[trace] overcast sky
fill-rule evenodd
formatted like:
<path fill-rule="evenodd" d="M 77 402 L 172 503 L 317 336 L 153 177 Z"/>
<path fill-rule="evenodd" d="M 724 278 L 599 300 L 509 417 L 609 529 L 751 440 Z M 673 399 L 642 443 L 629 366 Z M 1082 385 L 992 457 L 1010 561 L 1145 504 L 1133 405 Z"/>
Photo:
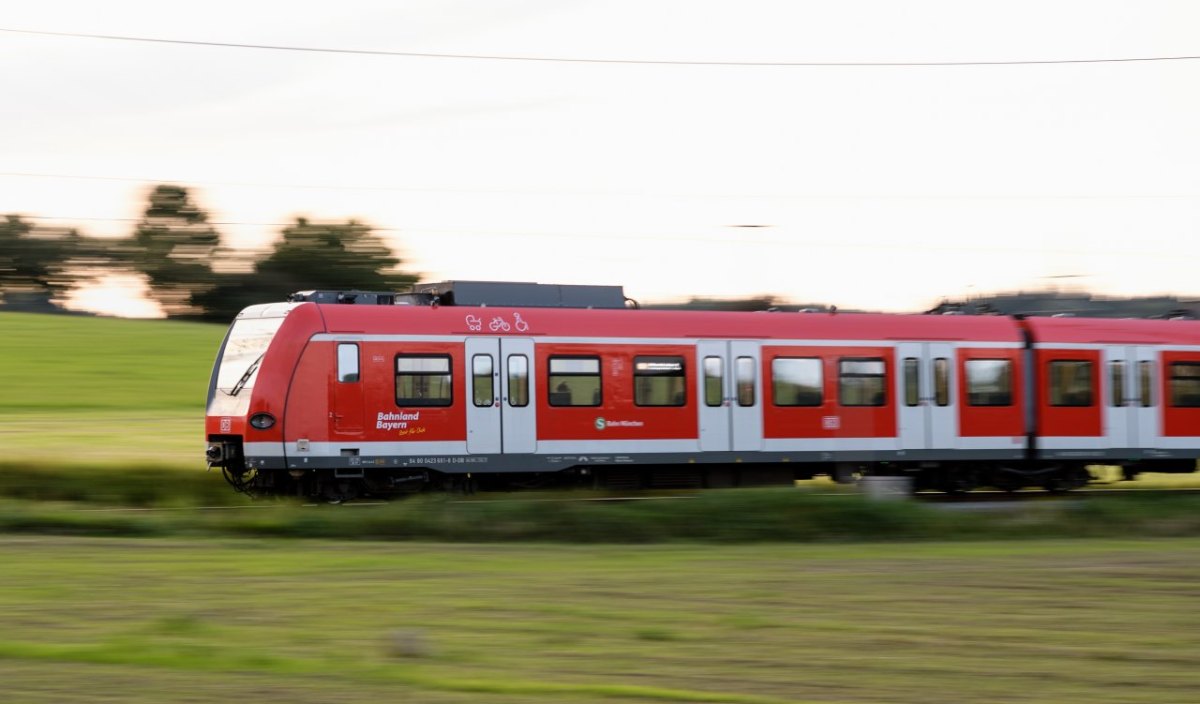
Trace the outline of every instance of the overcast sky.
<path fill-rule="evenodd" d="M 192 3 L 45 1 L 4 4 L 0 28 L 225 43 L 393 52 L 631 61 L 627 63 L 524 61 L 304 52 L 0 33 L 0 211 L 59 218 L 91 235 L 128 234 L 154 179 L 188 184 L 216 221 L 231 247 L 265 246 L 297 214 L 320 220 L 360 219 L 377 227 L 424 280 L 477 279 L 625 285 L 627 295 L 643 300 L 772 294 L 788 300 L 887 310 L 921 310 L 946 297 L 1061 284 L 1109 294 L 1200 293 L 1200 60 L 957 66 L 714 65 L 702 63 L 872 63 L 1059 61 L 1200 56 L 1200 2 L 935 1 L 455 0 L 307 3 L 208 0 Z"/>

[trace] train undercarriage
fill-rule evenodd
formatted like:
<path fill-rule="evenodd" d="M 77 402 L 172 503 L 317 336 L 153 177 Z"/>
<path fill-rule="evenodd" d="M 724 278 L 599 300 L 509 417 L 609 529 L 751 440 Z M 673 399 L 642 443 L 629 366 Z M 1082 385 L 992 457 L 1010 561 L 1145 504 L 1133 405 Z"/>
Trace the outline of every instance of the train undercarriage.
<path fill-rule="evenodd" d="M 840 484 L 852 484 L 866 477 L 900 477 L 909 479 L 911 490 L 960 494 L 983 488 L 1012 492 L 1024 489 L 1039 489 L 1058 493 L 1081 488 L 1096 479 L 1088 462 L 971 463 L 949 464 L 849 463 L 800 463 L 577 466 L 553 472 L 449 473 L 427 468 L 319 469 L 249 469 L 241 462 L 229 461 L 220 466 L 227 482 L 240 492 L 255 497 L 291 497 L 335 503 L 363 498 L 391 499 L 424 492 L 468 494 L 479 492 L 566 489 L 586 489 L 623 492 L 781 486 L 793 486 L 798 481 L 826 477 Z M 1134 480 L 1141 471 L 1184 473 L 1194 471 L 1194 463 L 1146 463 L 1123 464 L 1120 468 L 1122 479 Z"/>

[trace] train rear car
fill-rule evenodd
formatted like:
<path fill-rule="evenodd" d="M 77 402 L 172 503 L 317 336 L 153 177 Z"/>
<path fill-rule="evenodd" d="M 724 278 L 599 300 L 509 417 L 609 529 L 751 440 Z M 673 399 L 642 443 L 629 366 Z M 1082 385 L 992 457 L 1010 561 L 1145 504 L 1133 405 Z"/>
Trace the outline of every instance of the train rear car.
<path fill-rule="evenodd" d="M 1044 465 L 1074 467 L 1075 474 L 1085 473 L 1088 463 L 1121 466 L 1127 479 L 1145 471 L 1182 473 L 1194 471 L 1200 452 L 1200 323 L 1193 321 L 1063 318 L 1032 318 L 1022 322 L 1029 332 L 1037 393 L 1035 410 L 1036 456 Z"/>

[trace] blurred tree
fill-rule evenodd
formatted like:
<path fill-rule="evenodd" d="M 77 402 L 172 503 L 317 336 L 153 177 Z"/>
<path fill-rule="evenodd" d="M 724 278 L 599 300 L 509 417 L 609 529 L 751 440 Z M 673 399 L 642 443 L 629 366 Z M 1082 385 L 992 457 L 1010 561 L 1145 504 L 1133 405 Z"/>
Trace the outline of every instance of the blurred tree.
<path fill-rule="evenodd" d="M 128 261 L 134 270 L 147 276 L 151 293 L 170 317 L 200 317 L 205 312 L 192 304 L 193 297 L 214 287 L 217 281 L 211 264 L 220 242 L 219 234 L 208 224 L 208 215 L 193 202 L 186 187 L 168 184 L 157 185 L 150 193 L 148 206 L 131 240 L 123 247 L 115 247 L 114 252 L 118 259 Z"/>
<path fill-rule="evenodd" d="M 53 299 L 75 285 L 78 277 L 72 270 L 73 263 L 91 249 L 84 246 L 81 238 L 75 230 L 60 228 L 39 228 L 11 213 L 0 224 L 0 290 L 4 293 L 6 306 L 39 309 L 54 309 Z"/>
<path fill-rule="evenodd" d="M 400 261 L 384 241 L 366 225 L 352 220 L 342 224 L 320 224 L 299 217 L 294 224 L 287 227 L 269 255 L 256 263 L 252 272 L 221 276 L 221 285 L 197 293 L 191 301 L 208 319 L 229 321 L 243 308 L 252 304 L 281 301 L 292 292 L 315 289 L 396 291 L 406 288 L 417 280 L 415 276 L 398 271 Z"/>

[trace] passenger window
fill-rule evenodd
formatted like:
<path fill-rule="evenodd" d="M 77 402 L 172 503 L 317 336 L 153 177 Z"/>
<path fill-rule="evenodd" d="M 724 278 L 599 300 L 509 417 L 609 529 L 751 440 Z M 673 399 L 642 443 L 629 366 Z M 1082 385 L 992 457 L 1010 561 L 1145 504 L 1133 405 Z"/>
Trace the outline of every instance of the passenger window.
<path fill-rule="evenodd" d="M 772 389 L 775 406 L 807 407 L 822 406 L 823 400 L 822 361 L 817 358 L 791 358 L 781 357 L 772 360 Z"/>
<path fill-rule="evenodd" d="M 911 407 L 918 406 L 920 401 L 919 396 L 919 364 L 917 358 L 904 358 L 905 405 Z"/>
<path fill-rule="evenodd" d="M 885 372 L 886 368 L 884 360 L 879 358 L 864 358 L 860 359 L 843 359 L 839 361 L 839 403 L 844 406 L 886 406 L 886 381 Z"/>
<path fill-rule="evenodd" d="M 711 407 L 719 407 L 723 405 L 723 388 L 723 358 L 715 356 L 704 357 L 704 375 L 705 405 Z"/>
<path fill-rule="evenodd" d="M 1126 405 L 1125 392 L 1125 365 L 1124 361 L 1117 360 L 1110 363 L 1110 402 L 1113 407 L 1122 407 Z"/>
<path fill-rule="evenodd" d="M 647 356 L 634 358 L 634 400 L 636 406 L 686 406 L 686 379 L 684 359 L 680 357 Z"/>
<path fill-rule="evenodd" d="M 472 356 L 472 370 L 473 404 L 477 407 L 491 407 L 495 401 L 494 392 L 493 359 L 491 355 L 482 354 Z"/>
<path fill-rule="evenodd" d="M 1184 363 L 1170 363 L 1169 368 L 1169 382 L 1170 404 L 1175 407 L 1200 407 L 1200 363 L 1182 362 Z"/>
<path fill-rule="evenodd" d="M 1141 407 L 1149 407 L 1153 406 L 1153 362 L 1147 361 L 1139 361 L 1139 383 L 1140 401 Z"/>
<path fill-rule="evenodd" d="M 972 406 L 1012 406 L 1012 361 L 1004 359 L 973 359 L 965 361 L 965 367 L 968 404 Z"/>
<path fill-rule="evenodd" d="M 396 358 L 396 403 L 400 406 L 425 406 L 429 407 L 448 406 L 452 405 L 452 391 L 451 360 L 449 355 L 401 355 Z"/>
<path fill-rule="evenodd" d="M 508 360 L 508 403 L 510 407 L 523 407 L 528 406 L 529 392 L 528 360 L 525 355 L 509 355 Z"/>
<path fill-rule="evenodd" d="M 359 364 L 359 352 L 357 344 L 349 343 L 342 343 L 337 345 L 338 381 L 342 383 L 358 382 L 360 377 Z"/>
<path fill-rule="evenodd" d="M 735 368 L 738 405 L 744 407 L 754 406 L 756 402 L 755 367 L 754 358 L 742 356 L 736 359 Z"/>
<path fill-rule="evenodd" d="M 1093 405 L 1092 377 L 1092 365 L 1091 361 L 1075 360 L 1054 360 L 1049 362 L 1049 391 L 1050 405 L 1056 407 L 1087 407 Z"/>
<path fill-rule="evenodd" d="M 937 406 L 944 407 L 950 405 L 950 385 L 949 360 L 946 358 L 936 358 L 934 361 L 934 378 L 935 402 Z"/>
<path fill-rule="evenodd" d="M 573 406 L 592 407 L 601 405 L 601 390 L 600 359 L 596 357 L 550 357 L 548 370 L 549 406 Z"/>

